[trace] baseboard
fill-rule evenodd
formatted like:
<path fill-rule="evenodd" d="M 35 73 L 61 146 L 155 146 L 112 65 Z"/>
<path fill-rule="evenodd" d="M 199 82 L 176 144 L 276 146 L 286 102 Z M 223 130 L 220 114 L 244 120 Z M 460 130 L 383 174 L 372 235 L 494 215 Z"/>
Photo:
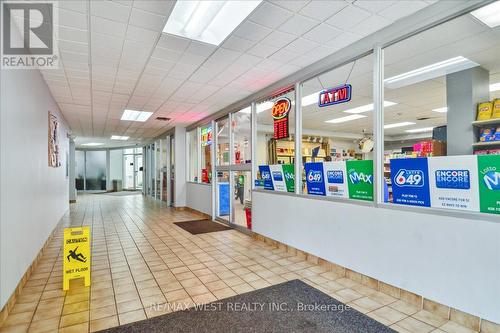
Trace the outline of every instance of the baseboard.
<path fill-rule="evenodd" d="M 327 268 L 328 271 L 332 271 L 341 276 L 347 277 L 363 285 L 416 306 L 443 318 L 450 320 L 477 332 L 492 333 L 500 333 L 500 324 L 492 322 L 474 315 L 453 308 L 428 299 L 422 296 L 406 290 L 399 288 L 352 270 L 313 255 L 262 235 L 253 232 L 252 237 L 257 240 L 285 251 L 285 252 L 293 254 L 310 262 Z"/>
<path fill-rule="evenodd" d="M 35 271 L 37 265 L 42 257 L 44 252 L 56 233 L 59 229 L 62 222 L 62 219 L 61 219 L 47 239 L 36 257 L 28 268 L 19 282 L 16 288 L 0 312 L 0 327 L 2 326 L 5 320 L 14 306 L 18 296 L 21 292 L 26 283 L 29 279 L 33 271 Z"/>
<path fill-rule="evenodd" d="M 178 210 L 184 211 L 188 211 L 195 214 L 200 215 L 201 218 L 210 219 L 212 219 L 211 215 L 209 215 L 205 213 L 201 212 L 190 207 L 184 206 L 186 207 L 176 207 L 176 211 L 179 208 L 183 208 Z"/>

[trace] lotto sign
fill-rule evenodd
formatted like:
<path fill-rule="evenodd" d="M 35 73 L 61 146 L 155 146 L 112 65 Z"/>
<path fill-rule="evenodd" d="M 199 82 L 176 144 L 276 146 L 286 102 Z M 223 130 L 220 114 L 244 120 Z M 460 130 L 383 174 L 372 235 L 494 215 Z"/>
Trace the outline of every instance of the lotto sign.
<path fill-rule="evenodd" d="M 287 188 L 284 176 L 283 171 L 282 165 L 269 165 L 270 170 L 273 183 L 274 190 L 276 191 L 283 192 L 287 192 Z"/>
<path fill-rule="evenodd" d="M 349 198 L 354 199 L 370 201 L 373 201 L 373 160 L 361 160 L 359 161 L 346 161 L 346 167 L 348 175 L 347 179 L 348 185 Z"/>
<path fill-rule="evenodd" d="M 392 159 L 390 163 L 391 173 L 392 178 L 393 202 L 399 204 L 421 206 L 430 207 L 430 195 L 428 174 L 428 163 L 427 158 L 404 158 L 402 159 Z"/>
<path fill-rule="evenodd" d="M 350 84 L 346 84 L 341 86 L 322 91 L 319 93 L 319 97 L 318 106 L 321 107 L 343 103 L 351 101 L 352 90 L 352 86 Z"/>
<path fill-rule="evenodd" d="M 479 186 L 480 206 L 480 211 L 487 213 L 500 214 L 500 155 L 478 155 Z"/>
<path fill-rule="evenodd" d="M 283 97 L 276 100 L 271 111 L 272 112 L 272 116 L 274 120 L 274 139 L 278 139 L 276 140 L 287 138 L 289 137 L 289 120 L 288 118 L 291 107 L 291 100 L 285 97 Z"/>
<path fill-rule="evenodd" d="M 280 166 L 282 166 L 283 174 L 285 181 L 287 192 L 292 192 L 292 194 L 295 190 L 295 181 L 294 172 L 295 172 L 293 164 L 284 164 Z"/>
<path fill-rule="evenodd" d="M 332 162 L 324 162 L 323 164 L 325 179 L 325 190 L 327 196 L 347 198 L 348 196 L 348 190 L 346 176 L 346 161 L 334 161 Z"/>
<path fill-rule="evenodd" d="M 479 211 L 478 174 L 477 156 L 448 156 L 428 158 L 428 167 L 431 201 L 431 207 L 473 211 Z"/>
<path fill-rule="evenodd" d="M 262 165 L 264 166 L 259 166 L 259 170 L 261 175 L 261 180 L 262 178 L 263 182 L 264 189 L 269 190 L 274 190 L 274 188 L 271 173 L 270 169 L 268 165 Z"/>
<path fill-rule="evenodd" d="M 305 163 L 304 167 L 305 169 L 306 179 L 307 193 L 313 195 L 322 195 L 322 196 L 326 195 L 323 168 L 323 163 L 319 162 L 313 163 Z"/>
<path fill-rule="evenodd" d="M 90 227 L 78 227 L 76 228 L 64 228 L 64 235 L 63 266 L 63 290 L 69 290 L 69 281 L 72 279 L 84 277 L 85 286 L 90 286 L 91 281 L 90 278 Z"/>

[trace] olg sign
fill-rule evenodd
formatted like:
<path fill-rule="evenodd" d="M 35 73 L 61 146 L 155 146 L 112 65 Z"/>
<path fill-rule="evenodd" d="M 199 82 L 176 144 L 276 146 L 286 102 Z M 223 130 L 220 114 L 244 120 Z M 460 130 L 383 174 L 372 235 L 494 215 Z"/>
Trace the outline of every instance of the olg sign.
<path fill-rule="evenodd" d="M 480 212 L 500 214 L 500 155 L 479 155 L 478 158 L 479 186 L 480 208 Z"/>
<path fill-rule="evenodd" d="M 373 201 L 373 160 L 363 160 L 359 161 L 346 161 L 346 167 L 348 175 L 348 186 L 349 198 L 354 199 L 370 201 Z"/>

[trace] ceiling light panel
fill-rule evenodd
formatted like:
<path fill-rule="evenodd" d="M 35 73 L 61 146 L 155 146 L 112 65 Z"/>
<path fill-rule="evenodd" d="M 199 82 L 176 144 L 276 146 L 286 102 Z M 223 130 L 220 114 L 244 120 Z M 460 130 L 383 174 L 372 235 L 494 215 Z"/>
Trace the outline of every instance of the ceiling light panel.
<path fill-rule="evenodd" d="M 364 115 L 354 114 L 353 114 L 348 116 L 347 116 L 329 120 L 324 122 L 329 123 L 335 124 L 339 123 L 342 123 L 359 119 L 368 117 Z"/>
<path fill-rule="evenodd" d="M 102 143 L 91 142 L 89 143 L 80 144 L 83 146 L 99 146 L 104 144 Z"/>
<path fill-rule="evenodd" d="M 494 27 L 500 26 L 500 1 L 497 1 L 471 12 L 472 15 L 485 24 L 491 28 L 496 28 Z"/>
<path fill-rule="evenodd" d="M 419 128 L 406 130 L 407 133 L 416 133 L 431 132 L 433 131 L 433 127 L 427 127 L 423 128 Z"/>
<path fill-rule="evenodd" d="M 113 140 L 120 140 L 125 141 L 129 139 L 129 136 L 124 136 L 112 135 L 110 139 Z"/>
<path fill-rule="evenodd" d="M 384 129 L 388 129 L 402 127 L 413 125 L 415 125 L 415 123 L 411 122 L 398 122 L 400 123 L 396 123 L 388 124 L 384 125 Z"/>
<path fill-rule="evenodd" d="M 492 84 L 491 84 L 489 88 L 490 92 L 499 91 L 500 89 L 500 82 Z"/>
<path fill-rule="evenodd" d="M 125 109 L 122 115 L 121 120 L 130 121 L 144 122 L 154 113 L 150 112 L 140 111 L 135 110 Z"/>
<path fill-rule="evenodd" d="M 478 66 L 480 65 L 462 56 L 459 56 L 413 70 L 385 79 L 384 83 L 387 88 L 392 89 L 403 87 L 442 76 Z"/>
<path fill-rule="evenodd" d="M 163 30 L 163 32 L 215 45 L 219 45 L 262 1 L 218 1 L 204 0 L 202 1 L 177 1 L 173 10 Z"/>
<path fill-rule="evenodd" d="M 374 106 L 373 102 L 372 104 L 369 104 L 354 108 L 343 111 L 343 112 L 348 113 L 356 114 L 361 113 L 372 111 L 373 111 L 374 107 Z M 384 107 L 388 107 L 396 105 L 397 103 L 389 101 L 384 101 Z"/>
<path fill-rule="evenodd" d="M 440 107 L 442 108 L 437 108 L 432 110 L 432 111 L 440 113 L 445 113 L 449 110 L 448 109 L 447 107 Z"/>

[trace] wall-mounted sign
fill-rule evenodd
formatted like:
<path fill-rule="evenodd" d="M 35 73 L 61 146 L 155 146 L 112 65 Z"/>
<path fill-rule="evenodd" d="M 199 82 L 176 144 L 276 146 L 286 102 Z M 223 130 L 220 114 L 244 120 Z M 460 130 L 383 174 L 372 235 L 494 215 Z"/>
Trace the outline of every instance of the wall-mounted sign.
<path fill-rule="evenodd" d="M 289 137 L 289 112 L 291 108 L 291 100 L 285 97 L 282 97 L 275 101 L 272 110 L 272 116 L 274 120 L 274 139 L 283 139 Z"/>
<path fill-rule="evenodd" d="M 344 85 L 322 91 L 319 93 L 319 97 L 318 106 L 321 107 L 343 103 L 348 102 L 351 100 L 352 91 L 352 87 L 349 83 Z"/>
<path fill-rule="evenodd" d="M 478 157 L 479 184 L 480 206 L 480 212 L 500 214 L 500 155 L 479 155 Z"/>
<path fill-rule="evenodd" d="M 212 144 L 212 128 L 213 127 L 209 126 L 201 129 L 201 142 L 202 146 L 207 146 Z"/>
<path fill-rule="evenodd" d="M 295 191 L 294 186 L 294 165 L 290 164 L 278 164 L 276 165 L 263 165 L 259 166 L 259 170 L 261 175 L 262 185 L 266 190 L 272 190 L 282 192 L 289 192 L 293 193 Z"/>
<path fill-rule="evenodd" d="M 354 160 L 352 161 L 346 161 L 347 178 L 349 197 L 351 199 L 356 199 L 360 200 L 373 201 L 373 160 Z"/>
<path fill-rule="evenodd" d="M 401 159 L 391 159 L 390 163 L 392 182 L 393 198 L 393 202 L 398 204 L 431 207 L 430 198 L 429 175 L 427 158 L 403 158 Z"/>

